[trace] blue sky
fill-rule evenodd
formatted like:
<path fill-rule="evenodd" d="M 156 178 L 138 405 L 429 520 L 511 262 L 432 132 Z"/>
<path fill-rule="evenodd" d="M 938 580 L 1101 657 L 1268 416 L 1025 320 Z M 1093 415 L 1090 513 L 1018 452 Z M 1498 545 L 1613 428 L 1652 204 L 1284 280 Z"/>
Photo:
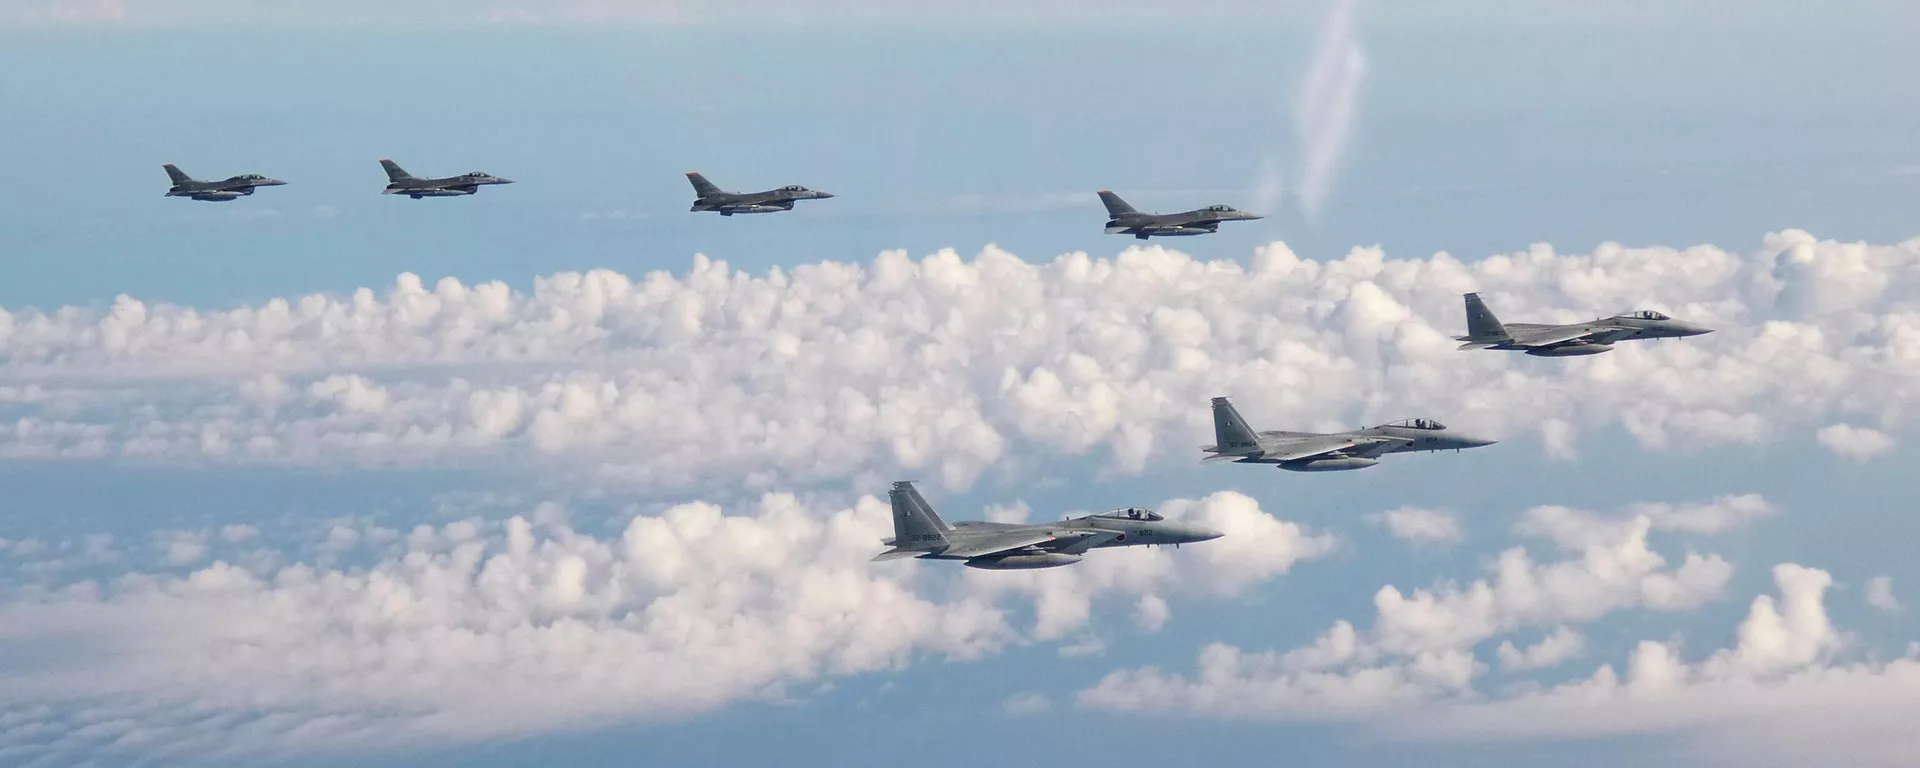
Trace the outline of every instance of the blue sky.
<path fill-rule="evenodd" d="M 1321 3 L 1130 5 L 1115 19 L 1075 2 L 987 5 L 969 21 L 942 4 L 779 3 L 777 24 L 670 4 L 333 4 L 0 2 L 0 70 L 0 124 L 12 182 L 0 192 L 0 711 L 0 763 L 609 764 L 775 760 L 801 765 L 972 764 L 983 754 L 1138 765 L 1207 760 L 1315 765 L 1752 764 L 1759 749 L 1780 759 L 1896 764 L 1913 737 L 1868 715 L 1910 709 L 1912 538 L 1911 420 L 1920 286 L 1920 99 L 1911 7 L 1885 2 L 1814 15 L 1787 4 L 1545 5 L 1519 19 L 1502 3 L 1359 4 L 1350 38 L 1364 58 L 1320 210 L 1302 204 L 1301 89 L 1327 36 Z M 1025 503 L 1033 516 L 1153 504 L 1233 527 L 1240 548 L 1099 552 L 1076 568 L 1007 575 L 865 560 L 887 480 L 914 477 L 949 520 Z M 1328 428 L 1427 415 L 1503 441 L 1462 455 L 1398 456 L 1367 472 L 1306 474 L 1192 465 L 1213 394 L 1231 394 L 1258 429 Z M 1452 351 L 1460 291 L 1483 290 L 1506 320 L 1563 320 L 1650 306 L 1720 328 L 1716 334 L 1565 361 Z M 1268 218 L 1146 250 L 1100 232 L 1102 187 L 1148 209 L 1255 204 Z M 787 214 L 726 219 L 689 213 L 688 169 L 735 190 L 801 183 L 840 195 Z M 382 156 L 425 176 L 484 170 L 519 181 L 463 199 L 413 201 L 378 195 Z M 257 171 L 292 182 L 228 205 L 163 199 L 163 161 L 205 178 Z M 1580 649 L 1529 671 L 1504 666 L 1501 642 L 1524 648 L 1564 627 Z M 1397 537 L 1380 516 L 1413 507 L 1449 516 L 1456 540 Z M 1340 621 L 1360 631 L 1361 651 L 1318 668 L 1280 655 L 1337 635 Z M 1210 643 L 1275 658 L 1203 675 Z M 692 502 L 724 508 L 733 539 L 703 540 Z M 1848 719 L 1850 752 L 1794 737 Z M 1533 591 L 1499 575 L 1514 547 L 1526 554 Z M 479 550 L 494 564 L 461 577 L 434 571 Z M 1755 714 L 1741 695 L 1812 703 Z M 1579 688 L 1607 665 L 1622 688 Z M 1380 602 L 1388 585 L 1430 613 Z"/>

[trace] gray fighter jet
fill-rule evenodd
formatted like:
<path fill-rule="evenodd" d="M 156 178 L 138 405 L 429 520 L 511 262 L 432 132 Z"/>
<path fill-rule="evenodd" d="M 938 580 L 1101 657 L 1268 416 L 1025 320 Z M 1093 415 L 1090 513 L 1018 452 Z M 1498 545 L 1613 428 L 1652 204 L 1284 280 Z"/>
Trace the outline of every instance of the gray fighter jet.
<path fill-rule="evenodd" d="M 1271 464 L 1281 469 L 1304 472 L 1352 470 L 1375 466 L 1382 455 L 1391 453 L 1466 449 L 1494 444 L 1498 441 L 1474 437 L 1451 430 L 1435 420 L 1418 418 L 1340 433 L 1324 433 L 1273 431 L 1254 432 L 1226 397 L 1216 397 L 1211 400 L 1217 445 L 1201 447 L 1210 454 L 1201 463 L 1221 462 Z"/>
<path fill-rule="evenodd" d="M 824 199 L 833 198 L 832 194 L 814 190 L 798 185 L 791 185 L 768 191 L 748 193 L 734 193 L 723 191 L 696 171 L 685 174 L 696 192 L 696 198 L 690 210 L 694 212 L 717 211 L 723 216 L 790 211 L 797 200 Z"/>
<path fill-rule="evenodd" d="M 194 179 L 173 164 L 164 164 L 163 167 L 173 182 L 165 197 L 186 197 L 193 200 L 206 201 L 228 201 L 251 195 L 256 188 L 283 185 L 287 183 L 257 174 L 248 174 L 233 176 L 223 180 L 201 181 Z"/>
<path fill-rule="evenodd" d="M 1105 229 L 1106 233 L 1131 234 L 1137 239 L 1145 240 L 1152 236 L 1188 236 L 1215 233 L 1220 222 L 1257 220 L 1264 217 L 1222 205 L 1213 205 L 1203 208 L 1179 213 L 1161 214 L 1139 212 L 1111 191 L 1103 190 L 1098 193 L 1110 216 Z"/>
<path fill-rule="evenodd" d="M 390 178 L 390 182 L 381 194 L 392 194 L 405 195 L 411 198 L 461 196 L 475 194 L 480 186 L 510 184 L 514 182 L 483 172 L 472 172 L 453 177 L 439 178 L 422 178 L 413 176 L 389 159 L 381 159 L 380 163 Z"/>
<path fill-rule="evenodd" d="M 1502 324 L 1475 292 L 1464 295 L 1468 335 L 1454 338 L 1464 343 L 1457 348 L 1463 350 L 1491 349 L 1524 351 L 1528 355 L 1548 357 L 1592 355 L 1611 351 L 1613 342 L 1636 339 L 1688 337 L 1710 333 L 1709 329 L 1671 318 L 1657 311 L 1641 310 L 1581 323 L 1558 325 L 1524 323 Z"/>
<path fill-rule="evenodd" d="M 874 562 L 909 557 L 924 559 L 961 560 L 968 567 L 995 570 L 1033 569 L 1063 566 L 1079 562 L 1087 551 L 1095 548 L 1192 543 L 1221 537 L 1223 533 L 1193 524 L 1169 521 L 1151 510 L 1132 508 L 1111 511 L 1045 524 L 1019 524 L 973 521 L 947 524 L 933 511 L 910 482 L 896 482 L 889 493 L 896 535 L 881 542 L 894 548 L 873 557 Z"/>

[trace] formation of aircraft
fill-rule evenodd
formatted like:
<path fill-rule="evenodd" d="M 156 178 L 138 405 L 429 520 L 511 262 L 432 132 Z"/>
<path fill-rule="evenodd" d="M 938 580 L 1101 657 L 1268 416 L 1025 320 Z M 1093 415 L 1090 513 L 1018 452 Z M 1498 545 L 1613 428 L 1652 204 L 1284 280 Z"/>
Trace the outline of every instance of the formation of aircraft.
<path fill-rule="evenodd" d="M 1111 191 L 1103 190 L 1097 193 L 1109 213 L 1106 232 L 1128 234 L 1143 240 L 1156 236 L 1186 236 L 1215 233 L 1221 222 L 1258 220 L 1263 217 L 1220 204 L 1184 212 L 1164 214 L 1139 212 Z M 791 211 L 797 201 L 830 199 L 836 195 L 794 184 L 760 192 L 729 192 L 721 189 L 696 171 L 685 175 L 696 193 L 691 212 L 714 212 L 727 216 Z M 510 184 L 514 181 L 479 171 L 443 178 L 414 177 L 391 159 L 379 160 L 390 181 L 382 194 L 402 195 L 412 198 L 473 196 L 483 186 Z M 252 194 L 255 187 L 283 185 L 287 183 L 255 174 L 232 177 L 221 181 L 196 181 L 171 164 L 163 165 L 174 183 L 166 196 L 183 196 L 205 201 L 225 201 Z"/>
<path fill-rule="evenodd" d="M 961 561 L 969 567 L 993 570 L 1051 568 L 1079 562 L 1091 549 L 1148 545 L 1178 545 L 1218 539 L 1222 533 L 1190 523 L 1169 520 L 1146 508 L 1126 508 L 1041 524 L 1015 524 L 975 521 L 946 524 L 908 481 L 901 481 L 890 492 L 896 536 L 882 541 L 891 548 L 872 558 L 876 561 L 908 558 Z M 1226 396 L 1211 399 L 1217 444 L 1203 447 L 1203 463 L 1265 464 L 1296 472 L 1347 471 L 1375 466 L 1387 454 L 1468 449 L 1497 442 L 1452 430 L 1434 419 L 1418 418 L 1336 433 L 1252 430 Z M 1501 323 L 1476 292 L 1464 294 L 1468 335 L 1456 337 L 1461 350 L 1511 350 L 1545 358 L 1607 353 L 1617 341 L 1696 336 L 1712 331 L 1648 309 L 1569 325 Z M 1109 215 L 1105 231 L 1145 240 L 1155 236 L 1188 236 L 1215 233 L 1221 222 L 1258 220 L 1261 216 L 1222 205 L 1165 214 L 1139 212 L 1110 190 L 1097 192 Z M 833 195 L 795 184 L 761 192 L 725 192 L 696 171 L 685 174 L 696 194 L 691 211 L 732 215 L 791 211 L 797 201 L 830 199 Z M 389 159 L 381 160 L 390 182 L 382 192 L 416 199 L 473 195 L 483 186 L 511 184 L 511 180 L 478 171 L 445 178 L 417 178 Z M 212 202 L 231 201 L 286 182 L 251 173 L 214 181 L 197 181 L 172 164 L 165 165 L 172 184 L 165 196 Z"/>
<path fill-rule="evenodd" d="M 1223 534 L 1188 523 L 1166 520 L 1150 509 L 1128 508 L 1033 526 L 973 521 L 948 526 L 925 502 L 909 482 L 897 482 L 890 493 L 896 535 L 882 542 L 892 548 L 872 558 L 877 561 L 905 558 L 959 560 L 971 567 L 996 570 L 1046 568 L 1075 564 L 1091 549 L 1122 546 L 1193 543 L 1217 538 Z M 1264 464 L 1295 472 L 1347 471 L 1376 466 L 1383 456 L 1396 453 L 1456 451 L 1492 445 L 1498 441 L 1455 430 L 1432 418 L 1415 418 L 1342 432 L 1255 431 L 1225 396 L 1211 399 L 1216 445 L 1202 446 L 1202 463 Z M 1597 354 L 1611 350 L 1613 343 L 1625 340 L 1697 336 L 1712 330 L 1647 309 L 1570 325 L 1501 324 L 1475 292 L 1465 294 L 1468 332 L 1460 349 L 1519 350 L 1531 355 L 1553 357 Z"/>
<path fill-rule="evenodd" d="M 1139 212 L 1112 191 L 1103 190 L 1097 193 L 1110 215 L 1105 231 L 1112 234 L 1130 234 L 1137 239 L 1146 240 L 1153 236 L 1191 236 L 1215 233 L 1220 222 L 1257 220 L 1263 217 L 1220 204 L 1183 212 L 1164 214 Z"/>
<path fill-rule="evenodd" d="M 889 492 L 895 535 L 882 541 L 892 548 L 872 558 L 876 561 L 910 558 L 962 561 L 968 567 L 992 570 L 1013 570 L 1057 567 L 1078 563 L 1089 550 L 1101 548 L 1187 544 L 1221 538 L 1222 532 L 1189 523 L 1168 520 L 1150 510 L 1138 508 L 1121 509 L 1041 524 L 1021 524 L 974 521 L 946 524 L 909 481 L 895 482 Z"/>
<path fill-rule="evenodd" d="M 1654 310 L 1641 310 L 1580 323 L 1561 325 L 1522 323 L 1503 324 L 1476 293 L 1465 293 L 1464 298 L 1468 334 L 1454 339 L 1463 343 L 1458 350 L 1486 349 L 1520 351 L 1532 356 L 1553 357 L 1593 355 L 1611 351 L 1615 342 L 1627 340 L 1690 337 L 1710 333 L 1711 329 L 1674 319 Z"/>

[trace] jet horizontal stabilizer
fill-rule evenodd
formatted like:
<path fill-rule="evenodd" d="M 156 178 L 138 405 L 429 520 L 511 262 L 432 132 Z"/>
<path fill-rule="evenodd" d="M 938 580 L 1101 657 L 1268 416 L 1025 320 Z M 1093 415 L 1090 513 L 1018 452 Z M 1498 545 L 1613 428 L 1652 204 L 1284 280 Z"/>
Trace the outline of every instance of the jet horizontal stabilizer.
<path fill-rule="evenodd" d="M 881 553 L 873 557 L 870 561 L 875 562 L 886 561 L 911 557 L 917 557 L 928 553 L 924 550 L 913 550 L 893 549 Z"/>

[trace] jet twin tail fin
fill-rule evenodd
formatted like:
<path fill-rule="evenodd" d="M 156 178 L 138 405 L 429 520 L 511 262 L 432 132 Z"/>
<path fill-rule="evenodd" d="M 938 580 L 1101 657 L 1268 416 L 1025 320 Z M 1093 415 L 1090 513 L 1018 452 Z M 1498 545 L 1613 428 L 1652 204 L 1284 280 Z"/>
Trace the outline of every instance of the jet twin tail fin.
<path fill-rule="evenodd" d="M 705 178 L 702 174 L 695 172 L 688 172 L 686 176 L 696 192 L 697 197 L 707 197 L 724 194 L 722 190 Z"/>
<path fill-rule="evenodd" d="M 1214 449 L 1219 453 L 1240 455 L 1255 452 L 1259 446 L 1258 436 L 1249 426 L 1226 397 L 1216 397 L 1211 399 L 1216 438 Z"/>
<path fill-rule="evenodd" d="M 1468 335 L 1456 340 L 1478 342 L 1489 342 L 1510 340 L 1512 336 L 1476 293 L 1465 293 L 1464 298 Z"/>
<path fill-rule="evenodd" d="M 380 163 L 387 173 L 391 181 L 396 182 L 414 177 L 390 159 L 381 159 Z"/>
<path fill-rule="evenodd" d="M 1107 190 L 1102 190 L 1098 193 L 1110 216 L 1116 218 L 1124 214 L 1137 213 L 1136 209 L 1112 192 Z"/>
<path fill-rule="evenodd" d="M 895 482 L 889 494 L 893 515 L 895 535 L 891 543 L 898 549 L 913 550 L 922 550 L 941 547 L 947 543 L 946 532 L 952 530 L 923 499 L 910 481 Z"/>
<path fill-rule="evenodd" d="M 190 176 L 173 164 L 164 164 L 163 167 L 175 185 L 192 182 L 193 180 Z"/>

